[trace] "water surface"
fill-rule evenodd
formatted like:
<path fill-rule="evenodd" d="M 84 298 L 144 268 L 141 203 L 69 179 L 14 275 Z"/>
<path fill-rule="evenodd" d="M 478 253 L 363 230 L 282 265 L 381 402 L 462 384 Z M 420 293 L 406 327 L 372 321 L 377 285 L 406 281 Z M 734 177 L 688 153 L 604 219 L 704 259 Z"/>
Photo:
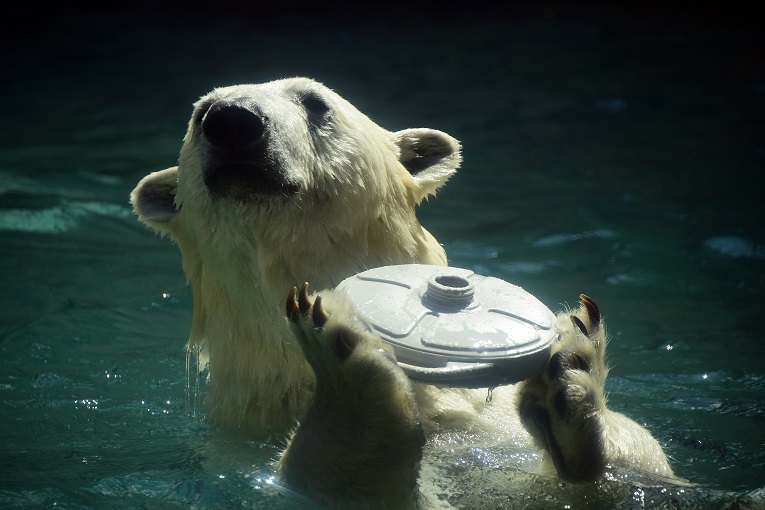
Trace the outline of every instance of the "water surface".
<path fill-rule="evenodd" d="M 471 505 L 497 507 L 716 507 L 762 499 L 765 485 L 765 363 L 760 353 L 765 272 L 763 113 L 765 98 L 761 37 L 744 16 L 623 9 L 529 5 L 502 12 L 468 11 L 460 15 L 373 16 L 365 10 L 316 18 L 309 9 L 290 16 L 240 6 L 229 15 L 201 10 L 178 16 L 173 4 L 128 14 L 86 12 L 22 18 L 16 26 L 32 28 L 36 38 L 5 34 L 15 51 L 5 57 L 2 86 L 5 99 L 0 132 L 0 508 L 292 508 L 308 504 L 276 483 L 269 463 L 281 445 L 253 440 L 207 425 L 200 399 L 188 399 L 184 347 L 193 307 L 176 248 L 140 225 L 130 211 L 128 195 L 143 174 L 174 165 L 193 101 L 215 86 L 305 75 L 324 81 L 389 130 L 426 126 L 445 130 L 463 142 L 464 164 L 458 176 L 420 210 L 421 222 L 445 244 L 451 264 L 518 283 L 555 310 L 575 303 L 580 292 L 598 301 L 611 327 L 609 405 L 646 425 L 665 447 L 677 475 L 695 483 L 694 487 L 656 486 L 614 473 L 601 482 L 577 488 L 542 477 L 530 492 L 513 485 L 514 471 L 535 461 L 496 445 L 455 442 L 449 454 L 436 455 L 427 469 L 449 471 L 455 480 L 482 474 Z"/>

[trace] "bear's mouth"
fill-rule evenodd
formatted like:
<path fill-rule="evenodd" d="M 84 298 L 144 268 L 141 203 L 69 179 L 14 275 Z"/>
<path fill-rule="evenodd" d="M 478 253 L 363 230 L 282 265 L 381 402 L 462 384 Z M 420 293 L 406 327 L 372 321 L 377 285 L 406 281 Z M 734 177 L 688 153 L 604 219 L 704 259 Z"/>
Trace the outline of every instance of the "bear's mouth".
<path fill-rule="evenodd" d="M 297 191 L 297 186 L 285 179 L 283 173 L 272 167 L 267 165 L 252 163 L 225 163 L 206 166 L 203 175 L 205 185 L 214 197 L 229 198 L 239 201 L 245 201 L 259 195 L 293 193 Z"/>

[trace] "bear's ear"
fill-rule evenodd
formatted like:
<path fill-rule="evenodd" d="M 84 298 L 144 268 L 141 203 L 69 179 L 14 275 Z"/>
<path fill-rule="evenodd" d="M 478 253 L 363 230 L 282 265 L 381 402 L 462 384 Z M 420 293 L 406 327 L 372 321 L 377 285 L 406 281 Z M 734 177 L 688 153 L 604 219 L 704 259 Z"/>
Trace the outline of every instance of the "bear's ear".
<path fill-rule="evenodd" d="M 131 194 L 131 202 L 140 220 L 145 224 L 162 235 L 170 233 L 169 221 L 178 213 L 174 201 L 177 189 L 178 167 L 171 167 L 148 175 L 141 180 Z"/>
<path fill-rule="evenodd" d="M 428 195 L 432 194 L 454 174 L 462 161 L 459 142 L 448 134 L 437 130 L 425 128 L 416 128 L 399 131 L 393 134 L 395 141 L 400 149 L 400 161 L 412 176 L 417 187 L 415 191 L 415 198 L 418 203 Z"/>

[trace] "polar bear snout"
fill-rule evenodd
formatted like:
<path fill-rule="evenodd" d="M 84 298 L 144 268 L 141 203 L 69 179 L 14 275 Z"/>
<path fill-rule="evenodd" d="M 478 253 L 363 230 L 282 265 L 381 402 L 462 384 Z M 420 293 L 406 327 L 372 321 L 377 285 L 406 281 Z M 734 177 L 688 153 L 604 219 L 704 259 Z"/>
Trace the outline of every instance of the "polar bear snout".
<path fill-rule="evenodd" d="M 235 99 L 223 99 L 214 103 L 207 112 L 202 122 L 202 131 L 208 143 L 216 149 L 230 151 L 237 153 L 249 153 L 264 140 L 267 119 L 252 102 L 245 98 L 237 98 Z"/>
<path fill-rule="evenodd" d="M 232 198 L 244 202 L 257 194 L 270 194 L 294 191 L 295 186 L 286 179 L 275 158 L 269 156 L 269 119 L 250 97 L 237 97 L 220 99 L 211 105 L 201 121 L 201 131 L 206 154 L 203 170 L 204 183 L 213 196 Z"/>

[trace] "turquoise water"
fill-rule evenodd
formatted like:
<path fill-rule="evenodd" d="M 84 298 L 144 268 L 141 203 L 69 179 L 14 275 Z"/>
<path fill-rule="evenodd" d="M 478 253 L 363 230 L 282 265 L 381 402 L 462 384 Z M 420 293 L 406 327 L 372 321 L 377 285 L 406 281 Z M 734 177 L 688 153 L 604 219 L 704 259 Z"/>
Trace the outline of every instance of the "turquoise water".
<path fill-rule="evenodd" d="M 763 226 L 765 78 L 761 58 L 764 40 L 745 16 L 686 17 L 679 11 L 658 15 L 642 11 L 544 7 L 531 4 L 501 13 L 478 12 L 433 18 L 417 13 L 395 23 L 387 17 L 362 22 L 349 15 L 316 19 L 304 12 L 290 19 L 247 10 L 229 17 L 204 12 L 175 19 L 172 5 L 127 17 L 104 13 L 27 19 L 39 36 L 17 41 L 2 70 L 4 103 L 0 127 L 0 508 L 295 508 L 308 504 L 275 483 L 269 463 L 280 444 L 254 441 L 207 425 L 201 400 L 187 390 L 184 344 L 189 330 L 192 303 L 176 248 L 138 224 L 128 205 L 128 195 L 142 175 L 174 164 L 194 99 L 216 86 L 303 74 L 324 81 L 389 130 L 426 125 L 446 131 L 463 141 L 465 162 L 459 174 L 419 212 L 423 224 L 445 244 L 451 264 L 518 283 L 554 309 L 576 302 L 579 292 L 594 297 L 611 325 L 609 405 L 646 425 L 665 446 L 677 474 L 697 485 L 682 490 L 611 481 L 572 491 L 547 480 L 532 501 L 535 507 L 722 507 L 733 502 L 763 501 L 765 486 L 765 362 L 760 351 L 765 280 L 765 230 Z M 453 465 L 488 470 L 502 453 L 472 449 L 455 454 Z M 483 498 L 486 507 L 523 506 L 506 486 L 502 501 Z"/>

